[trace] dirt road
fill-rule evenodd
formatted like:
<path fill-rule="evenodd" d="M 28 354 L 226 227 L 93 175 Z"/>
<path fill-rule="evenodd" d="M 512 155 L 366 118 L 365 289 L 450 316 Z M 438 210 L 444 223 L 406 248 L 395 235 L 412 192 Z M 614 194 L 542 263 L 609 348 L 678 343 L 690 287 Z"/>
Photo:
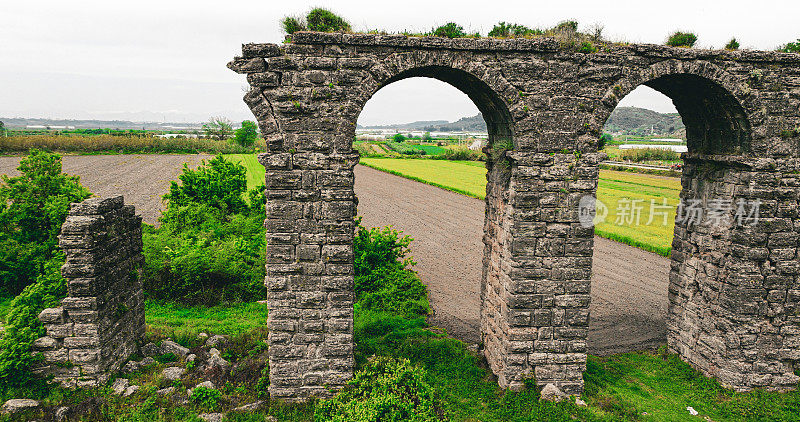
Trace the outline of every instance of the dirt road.
<path fill-rule="evenodd" d="M 176 180 L 185 162 L 195 168 L 201 160 L 209 157 L 201 155 L 103 155 L 63 156 L 62 165 L 64 173 L 80 176 L 80 182 L 96 196 L 105 197 L 124 194 L 126 203 L 135 205 L 137 213 L 143 216 L 143 220 L 150 224 L 156 223 L 163 208 L 161 197 L 168 192 L 170 181 Z M 0 157 L 0 173 L 12 176 L 18 175 L 17 169 L 20 159 L 17 157 Z"/>
<path fill-rule="evenodd" d="M 445 328 L 455 337 L 471 342 L 479 342 L 480 280 L 483 248 L 482 241 L 484 205 L 482 201 L 395 176 L 362 166 L 356 166 L 356 192 L 359 198 L 358 212 L 366 226 L 391 225 L 414 238 L 412 253 L 418 264 L 416 268 L 429 288 L 431 304 L 436 311 L 431 323 Z M 591 354 L 605 355 L 627 351 L 654 348 L 666 342 L 665 314 L 666 310 L 669 262 L 666 258 L 596 236 L 593 266 L 591 318 L 588 347 Z"/>
<path fill-rule="evenodd" d="M 372 226 L 392 225 L 414 238 L 412 253 L 418 263 L 417 269 L 429 287 L 431 302 L 435 310 L 431 323 L 445 328 L 454 336 L 469 342 L 479 342 L 479 296 L 482 253 L 482 233 L 484 202 L 364 167 L 359 165 L 356 169 L 356 191 L 360 200 L 358 209 L 365 225 Z M 593 272 L 591 318 L 588 345 L 591 354 L 601 355 L 656 347 L 666 341 L 665 318 L 669 261 L 663 257 L 596 237 Z M 90 191 L 102 197 L 123 193 L 127 203 L 134 204 L 147 223 L 156 222 L 162 208 L 161 196 L 168 191 L 169 182 L 177 177 L 184 162 L 195 167 L 204 156 L 195 155 L 103 155 L 97 156 L 64 156 L 63 163 L 64 172 L 81 176 L 81 181 Z M 20 158 L 0 157 L 0 174 L 14 175 Z"/>

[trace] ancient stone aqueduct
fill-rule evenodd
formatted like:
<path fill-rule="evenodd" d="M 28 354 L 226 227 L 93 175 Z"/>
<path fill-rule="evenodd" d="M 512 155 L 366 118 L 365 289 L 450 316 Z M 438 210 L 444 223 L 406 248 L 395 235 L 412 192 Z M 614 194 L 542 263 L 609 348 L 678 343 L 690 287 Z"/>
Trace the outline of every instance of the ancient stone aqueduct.
<path fill-rule="evenodd" d="M 268 152 L 258 157 L 267 170 L 267 271 L 271 397 L 293 401 L 327 394 L 346 383 L 353 373 L 353 235 L 357 201 L 353 188 L 357 156 L 352 147 L 357 119 L 365 103 L 380 88 L 401 79 L 419 76 L 439 79 L 465 92 L 482 112 L 489 130 L 481 319 L 482 350 L 502 387 L 519 388 L 532 376 L 539 385 L 554 384 L 568 394 L 582 393 L 587 354 L 593 231 L 579 223 L 579 198 L 596 193 L 600 155 L 596 149 L 601 129 L 620 99 L 642 84 L 670 96 L 686 124 L 689 152 L 685 154 L 681 197 L 685 201 L 760 201 L 758 224 L 738 225 L 732 217 L 715 226 L 707 220 L 678 222 L 675 227 L 669 289 L 668 347 L 699 370 L 738 390 L 795 388 L 800 352 L 800 262 L 798 257 L 800 174 L 800 55 L 749 51 L 711 51 L 648 45 L 613 45 L 592 53 L 580 53 L 552 39 L 452 39 L 390 35 L 295 33 L 287 44 L 245 44 L 242 55 L 229 64 L 230 69 L 246 75 L 252 89 L 244 96 L 267 140 Z M 85 296 L 74 290 L 70 280 L 70 296 Z"/>

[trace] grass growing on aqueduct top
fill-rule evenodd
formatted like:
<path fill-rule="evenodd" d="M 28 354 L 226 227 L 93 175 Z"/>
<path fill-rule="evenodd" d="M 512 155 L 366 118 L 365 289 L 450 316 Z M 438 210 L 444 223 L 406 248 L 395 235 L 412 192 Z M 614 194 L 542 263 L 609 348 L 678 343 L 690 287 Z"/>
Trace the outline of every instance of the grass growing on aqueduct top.
<path fill-rule="evenodd" d="M 680 180 L 675 178 L 607 170 L 601 170 L 597 196 L 608 208 L 608 214 L 603 222 L 596 224 L 595 231 L 597 235 L 669 257 L 672 241 L 676 206 L 679 200 Z M 485 198 L 486 176 L 485 164 L 481 162 L 413 159 L 373 158 L 361 157 L 360 163 L 369 167 L 480 199 Z M 236 154 L 226 156 L 242 163 L 248 170 L 248 189 L 263 183 L 265 171 L 252 154 Z M 625 200 L 640 201 L 634 205 L 641 208 L 638 226 L 624 221 L 617 222 L 618 217 L 625 217 L 631 214 L 623 210 L 626 205 Z M 651 199 L 660 207 L 664 198 L 670 207 L 665 225 L 657 207 L 652 223 L 648 223 L 651 210 Z"/>

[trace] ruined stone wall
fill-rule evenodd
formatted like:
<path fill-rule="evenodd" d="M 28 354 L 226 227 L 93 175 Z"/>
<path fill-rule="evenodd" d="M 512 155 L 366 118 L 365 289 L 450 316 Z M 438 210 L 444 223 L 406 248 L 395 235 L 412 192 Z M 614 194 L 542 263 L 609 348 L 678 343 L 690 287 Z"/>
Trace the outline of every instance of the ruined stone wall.
<path fill-rule="evenodd" d="M 741 389 L 762 385 L 780 389 L 793 379 L 789 368 L 797 362 L 796 292 L 800 290 L 797 275 L 786 269 L 797 265 L 796 248 L 783 245 L 800 231 L 795 213 L 798 190 L 793 162 L 800 151 L 800 56 L 770 52 L 696 50 L 649 45 L 608 45 L 593 53 L 582 53 L 551 39 L 449 39 L 392 35 L 298 33 L 286 45 L 248 44 L 228 67 L 247 76 L 251 89 L 243 98 L 252 110 L 267 141 L 267 153 L 259 158 L 267 169 L 267 284 L 270 303 L 271 396 L 291 400 L 330 394 L 352 375 L 352 225 L 357 201 L 353 193 L 353 167 L 359 158 L 351 147 L 358 116 L 367 100 L 384 85 L 417 75 L 436 78 L 463 91 L 474 101 L 486 120 L 490 140 L 483 262 L 481 324 L 485 354 L 502 387 L 519 388 L 529 376 L 541 384 L 551 383 L 569 393 L 580 393 L 586 358 L 593 230 L 580 225 L 576 215 L 579 198 L 597 192 L 597 143 L 605 121 L 621 99 L 639 85 L 648 85 L 672 98 L 687 126 L 688 144 L 697 166 L 689 162 L 683 196 L 709 199 L 712 191 L 737 199 L 774 195 L 775 220 L 780 227 L 766 260 L 760 246 L 739 242 L 750 233 L 736 229 L 721 237 L 699 229 L 676 228 L 676 248 L 671 287 L 670 346 L 695 367 Z M 715 153 L 738 163 L 708 180 L 692 169 L 720 162 Z M 748 333 L 760 330 L 752 347 L 750 333 L 722 348 L 732 322 L 746 322 Z M 735 274 L 745 274 L 739 286 L 760 282 L 760 291 L 726 290 Z M 698 267 L 713 281 L 703 295 L 694 294 Z M 747 314 L 748 306 L 720 308 L 726 300 L 732 304 L 757 303 L 763 313 Z M 737 262 L 757 265 L 760 271 L 743 272 Z M 781 274 L 779 289 L 761 282 Z M 760 159 L 774 160 L 777 169 L 764 169 Z M 714 187 L 697 191 L 696 183 Z M 728 365 L 718 360 L 735 356 Z M 749 358 L 756 349 L 763 357 Z"/>
<path fill-rule="evenodd" d="M 136 215 L 133 205 L 124 205 L 123 196 L 102 199 L 92 198 L 72 205 L 59 237 L 59 246 L 66 254 L 66 262 L 61 271 L 68 284 L 68 296 L 61 301 L 60 307 L 44 309 L 39 316 L 48 334 L 34 342 L 34 349 L 43 355 L 44 361 L 36 371 L 45 376 L 53 376 L 55 381 L 68 388 L 96 386 L 102 384 L 136 351 L 137 341 L 144 335 L 145 327 L 141 267 L 143 263 L 142 246 L 141 217 Z"/>

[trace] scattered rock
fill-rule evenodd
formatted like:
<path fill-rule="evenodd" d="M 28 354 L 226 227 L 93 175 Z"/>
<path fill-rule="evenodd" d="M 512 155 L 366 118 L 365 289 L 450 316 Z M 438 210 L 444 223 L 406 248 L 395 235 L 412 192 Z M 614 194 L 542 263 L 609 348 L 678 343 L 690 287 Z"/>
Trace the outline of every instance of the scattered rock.
<path fill-rule="evenodd" d="M 576 395 L 575 400 L 575 404 L 579 406 L 587 406 L 587 403 L 578 397 Z"/>
<path fill-rule="evenodd" d="M 143 356 L 147 357 L 151 357 L 156 356 L 163 354 L 162 348 L 151 342 L 145 345 L 141 348 L 141 352 Z"/>
<path fill-rule="evenodd" d="M 124 378 L 117 378 L 114 382 L 111 387 L 113 391 L 116 395 L 120 395 L 124 393 L 125 391 L 129 386 L 129 380 Z"/>
<path fill-rule="evenodd" d="M 554 402 L 559 402 L 563 400 L 566 396 L 560 389 L 553 384 L 549 382 L 543 389 L 540 396 L 541 400 L 549 401 Z"/>
<path fill-rule="evenodd" d="M 205 341 L 209 336 L 207 333 L 203 332 L 202 332 L 198 334 L 198 339 L 202 341 Z"/>
<path fill-rule="evenodd" d="M 212 356 L 220 356 L 221 354 L 221 353 L 218 349 L 214 348 L 212 348 L 209 350 L 209 354 Z"/>
<path fill-rule="evenodd" d="M 224 418 L 225 415 L 222 413 L 205 413 L 198 415 L 199 418 L 206 422 L 222 422 Z"/>
<path fill-rule="evenodd" d="M 162 389 L 156 391 L 157 394 L 161 396 L 166 396 L 173 393 L 175 391 L 175 387 L 173 386 L 172 386 Z"/>
<path fill-rule="evenodd" d="M 206 347 L 215 347 L 223 345 L 227 340 L 227 336 L 221 335 L 214 335 L 207 340 L 205 344 Z"/>
<path fill-rule="evenodd" d="M 211 370 L 215 368 L 220 368 L 223 373 L 226 373 L 229 369 L 231 365 L 228 361 L 221 357 L 219 353 L 215 354 L 212 354 L 208 361 L 207 367 Z M 215 348 L 211 350 L 216 350 Z"/>
<path fill-rule="evenodd" d="M 689 412 L 689 414 L 693 416 L 697 416 L 699 414 L 693 407 L 689 406 L 685 409 Z"/>
<path fill-rule="evenodd" d="M 139 362 L 133 361 L 129 361 L 122 367 L 121 372 L 125 374 L 130 374 L 139 370 L 143 365 Z"/>
<path fill-rule="evenodd" d="M 252 403 L 241 406 L 238 407 L 233 410 L 236 411 L 245 412 L 250 411 L 255 411 L 260 409 L 264 403 L 264 401 L 257 401 Z"/>
<path fill-rule="evenodd" d="M 55 415 L 55 421 L 60 422 L 65 421 L 67 417 L 70 410 L 70 408 L 65 406 L 61 406 L 56 410 Z"/>
<path fill-rule="evenodd" d="M 183 368 L 179 367 L 168 367 L 163 370 L 162 374 L 164 378 L 170 381 L 175 381 L 180 380 L 181 376 L 187 371 Z"/>
<path fill-rule="evenodd" d="M 156 361 L 154 358 L 150 357 L 145 357 L 140 363 L 142 367 L 148 366 L 156 363 Z"/>
<path fill-rule="evenodd" d="M 35 409 L 39 407 L 39 402 L 35 400 L 27 399 L 10 399 L 3 404 L 1 411 L 4 414 L 13 414 L 18 413 L 24 411 L 31 410 Z"/>
<path fill-rule="evenodd" d="M 170 340 L 166 340 L 161 343 L 161 348 L 164 354 L 168 353 L 172 353 L 181 358 L 185 358 L 189 353 L 189 349 L 178 344 Z"/>
<path fill-rule="evenodd" d="M 139 390 L 140 388 L 140 386 L 136 385 L 132 385 L 128 387 L 127 387 L 123 393 L 123 397 L 127 397 L 133 394 Z"/>
<path fill-rule="evenodd" d="M 265 418 L 265 422 L 277 422 L 277 420 L 274 416 L 270 415 L 267 415 Z"/>
<path fill-rule="evenodd" d="M 192 353 L 193 354 L 189 354 L 186 358 L 186 362 L 193 362 L 197 359 L 197 355 Z"/>
<path fill-rule="evenodd" d="M 268 300 L 260 300 L 256 302 L 259 304 L 266 305 L 268 304 Z"/>

